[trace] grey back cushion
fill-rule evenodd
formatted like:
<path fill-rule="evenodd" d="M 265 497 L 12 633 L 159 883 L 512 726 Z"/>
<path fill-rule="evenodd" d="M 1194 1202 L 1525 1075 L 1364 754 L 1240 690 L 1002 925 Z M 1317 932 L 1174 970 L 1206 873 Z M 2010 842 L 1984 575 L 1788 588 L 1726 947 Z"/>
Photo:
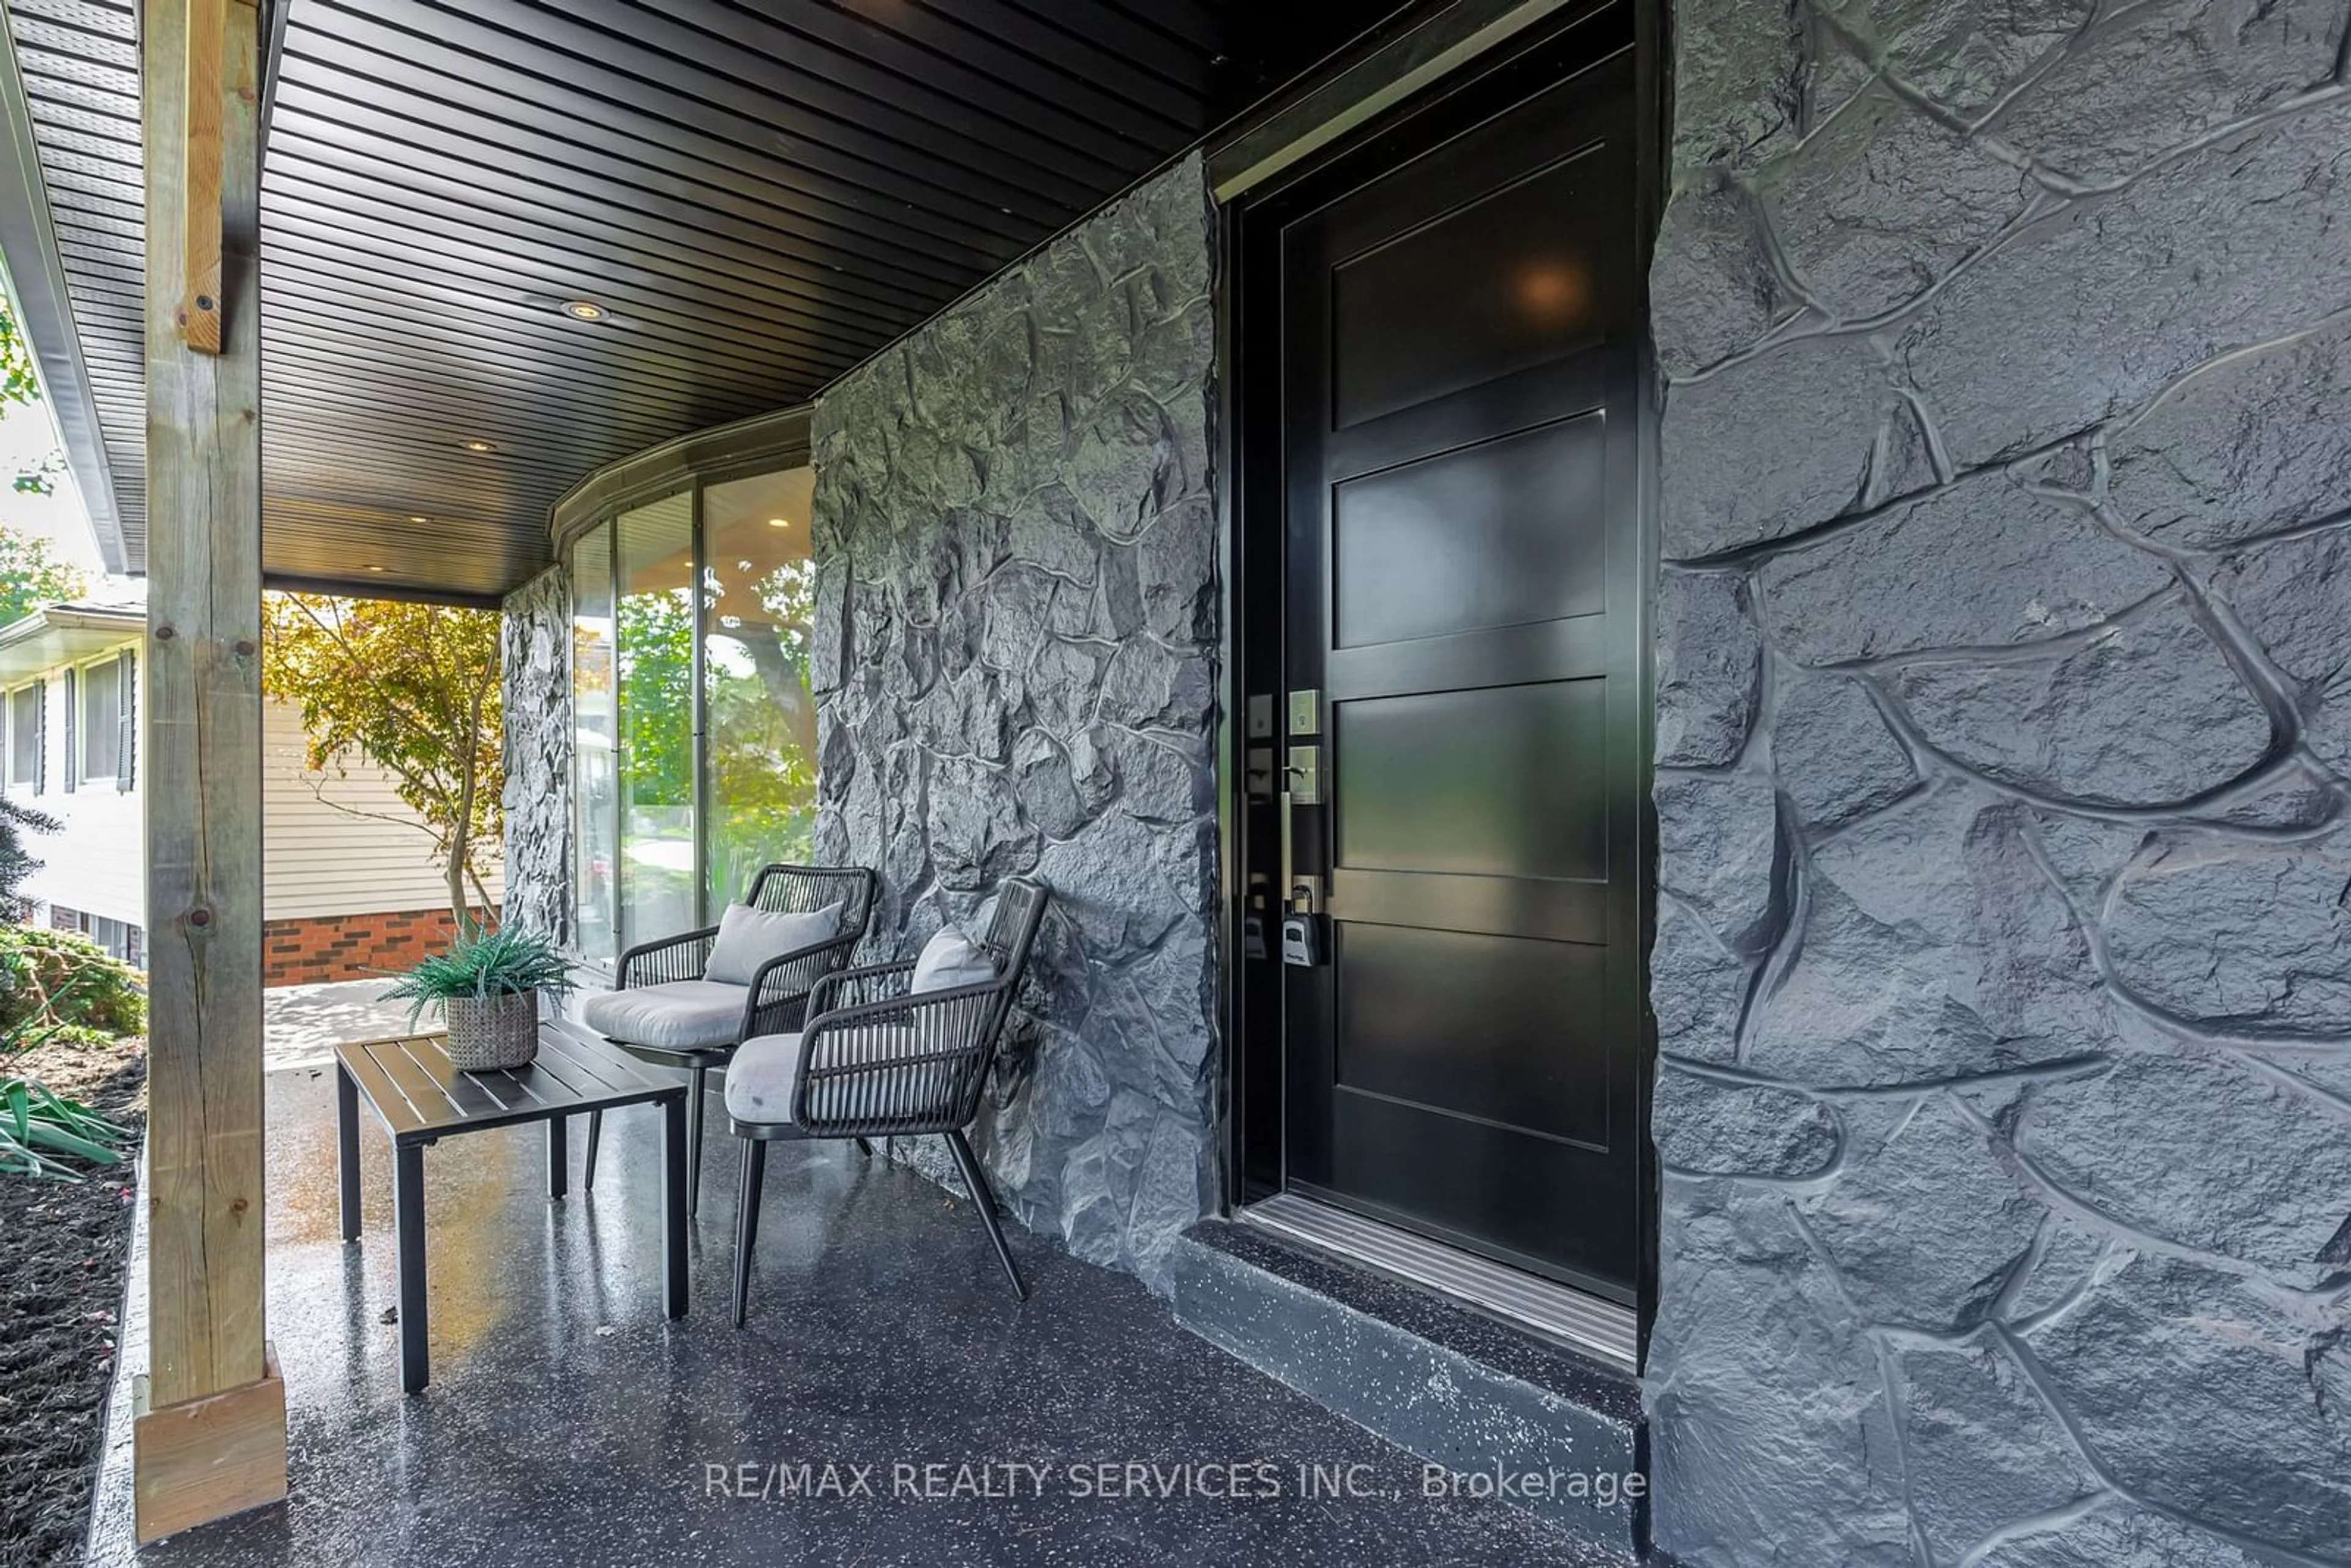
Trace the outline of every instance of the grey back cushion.
<path fill-rule="evenodd" d="M 737 902 L 725 910 L 704 973 L 707 980 L 740 986 L 751 985 L 758 969 L 768 961 L 832 939 L 838 935 L 843 904 L 839 902 L 809 913 L 764 912 Z"/>
<path fill-rule="evenodd" d="M 910 992 L 942 990 L 996 980 L 996 965 L 987 951 L 963 932 L 953 925 L 943 927 L 926 942 L 917 959 L 910 982 Z"/>

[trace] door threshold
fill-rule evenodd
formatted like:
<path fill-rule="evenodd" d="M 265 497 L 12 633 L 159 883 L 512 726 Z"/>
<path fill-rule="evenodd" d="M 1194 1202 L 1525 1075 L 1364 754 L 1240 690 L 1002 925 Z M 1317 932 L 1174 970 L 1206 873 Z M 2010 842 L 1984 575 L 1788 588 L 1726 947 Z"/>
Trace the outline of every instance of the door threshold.
<path fill-rule="evenodd" d="M 1406 1280 L 1548 1336 L 1625 1374 L 1637 1374 L 1638 1322 L 1634 1309 L 1448 1247 L 1403 1229 L 1295 1193 L 1282 1193 L 1238 1209 L 1237 1219 Z"/>

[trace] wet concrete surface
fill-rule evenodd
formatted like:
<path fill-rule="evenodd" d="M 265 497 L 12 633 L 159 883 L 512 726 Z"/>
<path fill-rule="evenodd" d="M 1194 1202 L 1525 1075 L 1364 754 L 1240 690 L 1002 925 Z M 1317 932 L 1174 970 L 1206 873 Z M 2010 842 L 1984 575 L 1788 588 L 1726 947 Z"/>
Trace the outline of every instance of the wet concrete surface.
<path fill-rule="evenodd" d="M 1583 1550 L 1525 1513 L 1494 1502 L 1427 1499 L 1421 1462 L 1190 1335 L 1133 1278 L 1082 1263 L 1016 1225 L 1008 1227 L 1032 1293 L 1016 1303 L 965 1200 L 847 1144 L 773 1146 L 748 1327 L 734 1330 L 726 1314 L 739 1148 L 716 1113 L 702 1210 L 693 1233 L 693 1312 L 673 1323 L 660 1311 L 658 1118 L 647 1110 L 608 1116 L 595 1193 L 577 1189 L 585 1128 L 574 1124 L 570 1197 L 547 1197 L 544 1130 L 525 1128 L 448 1139 L 425 1152 L 433 1383 L 418 1396 L 399 1394 L 389 1149 L 371 1119 L 362 1132 L 365 1237 L 340 1241 L 331 1074 L 305 1069 L 270 1075 L 270 1330 L 288 1386 L 293 1498 L 287 1503 L 192 1531 L 136 1553 L 159 1568 L 270 1564 L 1063 1563 L 1573 1564 Z M 120 1421 L 99 1498 L 92 1563 L 131 1563 L 127 1454 Z M 144 1364 L 134 1322 L 125 1361 Z"/>
<path fill-rule="evenodd" d="M 331 1061 L 333 1046 L 341 1042 L 384 1039 L 409 1030 L 410 1004 L 381 999 L 391 980 L 370 978 L 273 988 L 264 990 L 265 1060 L 266 1071 L 321 1065 Z"/>

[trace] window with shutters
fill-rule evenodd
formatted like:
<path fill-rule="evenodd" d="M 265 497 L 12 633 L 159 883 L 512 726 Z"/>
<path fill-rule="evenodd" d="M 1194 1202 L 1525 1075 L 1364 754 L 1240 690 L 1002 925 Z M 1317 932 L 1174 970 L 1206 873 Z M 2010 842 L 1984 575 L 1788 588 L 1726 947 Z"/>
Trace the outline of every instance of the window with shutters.
<path fill-rule="evenodd" d="M 64 791 L 70 793 L 77 789 L 79 763 L 76 725 L 79 706 L 76 670 L 69 668 L 64 672 L 61 709 L 63 727 L 63 744 L 61 747 L 61 781 Z"/>
<path fill-rule="evenodd" d="M 7 785 L 37 793 L 41 789 L 43 687 L 37 684 L 15 690 L 8 701 L 8 747 Z"/>
<path fill-rule="evenodd" d="M 119 663 L 110 660 L 80 670 L 81 748 L 79 777 L 83 781 L 111 780 L 117 777 L 120 764 L 121 673 Z"/>
<path fill-rule="evenodd" d="M 137 712 L 139 701 L 136 653 L 128 648 L 120 651 L 115 663 L 118 679 L 116 789 L 126 792 L 133 787 L 137 769 Z"/>

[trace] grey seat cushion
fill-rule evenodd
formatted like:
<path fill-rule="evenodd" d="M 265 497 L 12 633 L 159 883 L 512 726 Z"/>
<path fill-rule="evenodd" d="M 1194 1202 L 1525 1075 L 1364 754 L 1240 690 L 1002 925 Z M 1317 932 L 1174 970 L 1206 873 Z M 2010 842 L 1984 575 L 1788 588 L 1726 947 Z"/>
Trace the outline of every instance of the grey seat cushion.
<path fill-rule="evenodd" d="M 742 1044 L 726 1071 L 725 1101 L 731 1117 L 747 1123 L 792 1124 L 794 1094 L 798 1086 L 802 1035 L 796 1032 L 758 1037 Z M 917 1088 L 939 1082 L 936 1063 L 929 1064 L 927 1083 L 917 1085 L 926 1069 L 911 1065 L 847 1081 L 820 1080 L 815 1112 L 827 1117 L 879 1112 L 886 1099 L 889 1113 L 902 1115 L 910 1110 L 906 1097 Z M 919 1050 L 914 1031 L 902 1026 L 883 1026 L 863 1030 L 855 1039 L 867 1057 L 881 1057 Z M 845 1042 L 841 1036 L 832 1036 L 834 1050 Z"/>
<path fill-rule="evenodd" d="M 632 1044 L 677 1051 L 716 1048 L 733 1044 L 742 1025 L 748 988 L 705 980 L 682 980 L 606 993 L 586 999 L 580 1018 L 590 1027 L 612 1039 Z"/>

